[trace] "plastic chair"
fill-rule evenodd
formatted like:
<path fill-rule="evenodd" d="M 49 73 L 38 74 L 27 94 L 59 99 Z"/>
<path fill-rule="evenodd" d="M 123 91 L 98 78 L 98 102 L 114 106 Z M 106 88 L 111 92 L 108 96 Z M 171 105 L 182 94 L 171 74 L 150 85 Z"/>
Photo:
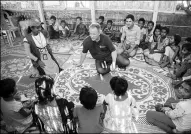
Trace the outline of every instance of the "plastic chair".
<path fill-rule="evenodd" d="M 18 32 L 21 38 L 22 36 L 20 30 L 20 28 L 19 27 L 14 25 L 12 21 L 12 17 L 10 16 L 9 15 L 7 12 L 2 11 L 1 16 L 1 33 L 5 43 L 6 43 L 5 40 L 4 36 L 5 38 L 6 36 L 6 40 L 7 39 L 10 46 L 12 47 L 13 45 L 14 38 L 16 38 L 15 32 L 18 31 Z M 7 21 L 4 16 L 5 15 L 6 15 L 8 19 Z"/>

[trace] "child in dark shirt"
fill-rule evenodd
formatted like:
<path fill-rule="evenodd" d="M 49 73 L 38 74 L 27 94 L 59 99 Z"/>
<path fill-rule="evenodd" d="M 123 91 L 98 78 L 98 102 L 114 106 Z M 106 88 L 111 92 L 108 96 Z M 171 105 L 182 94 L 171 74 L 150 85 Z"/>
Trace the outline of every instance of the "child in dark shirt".
<path fill-rule="evenodd" d="M 74 109 L 74 114 L 73 112 L 74 118 L 78 120 L 78 133 L 101 133 L 103 130 L 103 119 L 101 118 L 104 112 L 102 104 L 100 104 L 96 105 L 98 97 L 97 93 L 93 88 L 85 86 L 81 89 L 79 99 L 81 103 L 84 106 L 76 106 Z"/>
<path fill-rule="evenodd" d="M 76 20 L 76 25 L 74 30 L 74 34 L 73 35 L 75 36 L 74 39 L 81 39 L 82 40 L 86 38 L 88 34 L 88 29 L 87 31 L 86 24 L 85 26 L 82 22 L 82 18 L 81 17 L 77 17 Z"/>
<path fill-rule="evenodd" d="M 66 36 L 66 38 L 70 36 L 70 31 L 65 20 L 62 20 L 59 27 L 60 36 L 61 38 L 65 38 Z"/>
<path fill-rule="evenodd" d="M 114 32 L 112 24 L 113 24 L 112 20 L 108 20 L 107 22 L 107 26 L 104 30 L 103 32 L 111 38 L 109 39 L 113 39 L 114 37 Z"/>

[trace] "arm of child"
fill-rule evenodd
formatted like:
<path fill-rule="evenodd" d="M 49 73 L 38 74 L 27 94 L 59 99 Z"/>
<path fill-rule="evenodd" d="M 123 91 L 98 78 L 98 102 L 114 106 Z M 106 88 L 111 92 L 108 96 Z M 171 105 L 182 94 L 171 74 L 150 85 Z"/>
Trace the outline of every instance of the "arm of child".
<path fill-rule="evenodd" d="M 171 118 L 171 119 L 175 119 L 179 117 L 182 117 L 184 115 L 185 111 L 179 104 L 179 103 L 175 106 L 177 107 L 173 110 L 170 109 L 165 111 L 165 114 Z"/>
<path fill-rule="evenodd" d="M 80 36 L 80 38 L 84 36 L 86 33 L 86 25 L 84 25 L 83 30 L 83 32 Z"/>
<path fill-rule="evenodd" d="M 134 116 L 136 121 L 138 120 L 139 115 L 139 111 L 137 107 L 136 101 L 133 97 L 132 99 L 132 103 L 131 107 L 133 115 Z"/>

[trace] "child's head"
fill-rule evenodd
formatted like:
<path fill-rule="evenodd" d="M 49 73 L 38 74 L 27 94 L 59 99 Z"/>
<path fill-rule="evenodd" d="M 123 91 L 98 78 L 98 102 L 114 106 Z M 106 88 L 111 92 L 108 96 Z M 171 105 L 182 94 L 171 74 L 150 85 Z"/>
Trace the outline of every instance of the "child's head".
<path fill-rule="evenodd" d="M 67 25 L 65 20 L 61 20 L 61 23 L 60 24 L 63 28 Z"/>
<path fill-rule="evenodd" d="M 186 99 L 190 99 L 191 97 L 191 89 L 190 91 L 191 87 L 191 80 L 186 80 L 188 81 L 184 81 L 180 86 L 179 89 L 179 93 L 180 93 L 182 98 Z"/>
<path fill-rule="evenodd" d="M 154 26 L 154 22 L 153 21 L 149 21 L 148 24 L 148 30 L 152 30 Z"/>
<path fill-rule="evenodd" d="M 53 24 L 56 22 L 56 17 L 52 15 L 50 18 L 50 23 Z"/>
<path fill-rule="evenodd" d="M 170 44 L 175 44 L 173 45 L 178 46 L 179 42 L 180 44 L 181 39 L 180 35 L 176 34 L 170 38 Z"/>
<path fill-rule="evenodd" d="M 94 108 L 96 105 L 98 97 L 97 92 L 91 87 L 86 86 L 81 89 L 79 99 L 81 103 L 85 108 L 89 110 L 94 109 Z"/>
<path fill-rule="evenodd" d="M 154 34 L 157 38 L 161 33 L 161 26 L 160 25 L 156 25 L 154 32 Z"/>
<path fill-rule="evenodd" d="M 145 24 L 145 19 L 144 18 L 140 18 L 138 21 L 138 26 L 141 28 L 143 28 Z"/>
<path fill-rule="evenodd" d="M 111 28 L 112 24 L 113 24 L 112 20 L 108 20 L 107 23 L 107 28 Z"/>
<path fill-rule="evenodd" d="M 13 97 L 16 93 L 17 89 L 16 91 L 16 84 L 15 80 L 10 78 L 5 78 L 7 79 L 0 80 L 1 94 L 0 96 L 4 98 L 6 98 Z"/>
<path fill-rule="evenodd" d="M 99 24 L 104 22 L 104 16 L 99 16 L 98 22 Z"/>
<path fill-rule="evenodd" d="M 77 17 L 76 19 L 76 23 L 79 24 L 81 23 L 82 19 L 82 17 Z"/>
<path fill-rule="evenodd" d="M 128 28 L 133 26 L 134 24 L 134 16 L 131 14 L 130 14 L 126 16 L 126 25 Z"/>
<path fill-rule="evenodd" d="M 44 75 L 39 78 L 35 80 L 35 87 L 36 93 L 38 97 L 39 103 L 47 104 L 49 102 L 47 101 L 52 101 L 54 98 L 52 92 L 52 88 L 54 83 L 54 79 L 49 76 Z"/>
<path fill-rule="evenodd" d="M 114 77 L 110 80 L 110 85 L 112 90 L 116 96 L 122 96 L 126 94 L 124 93 L 126 93 L 128 88 L 128 84 L 127 80 L 121 77 L 116 76 Z"/>
<path fill-rule="evenodd" d="M 191 54 L 191 43 L 186 43 L 182 45 L 182 54 L 187 55 L 187 54 Z"/>
<path fill-rule="evenodd" d="M 165 27 L 162 27 L 161 30 L 161 37 L 163 37 L 163 38 L 167 36 L 169 32 L 169 28 Z"/>
<path fill-rule="evenodd" d="M 191 37 L 187 37 L 185 40 L 185 42 L 190 43 L 191 43 Z"/>

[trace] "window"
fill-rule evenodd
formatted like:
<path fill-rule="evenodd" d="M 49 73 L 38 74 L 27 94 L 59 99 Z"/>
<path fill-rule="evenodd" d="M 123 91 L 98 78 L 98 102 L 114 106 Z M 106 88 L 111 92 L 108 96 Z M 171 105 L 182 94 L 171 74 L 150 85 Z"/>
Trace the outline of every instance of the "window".
<path fill-rule="evenodd" d="M 189 0 L 184 0 L 182 1 L 177 1 L 176 10 L 177 11 L 185 10 L 189 7 L 191 7 L 191 1 Z"/>

